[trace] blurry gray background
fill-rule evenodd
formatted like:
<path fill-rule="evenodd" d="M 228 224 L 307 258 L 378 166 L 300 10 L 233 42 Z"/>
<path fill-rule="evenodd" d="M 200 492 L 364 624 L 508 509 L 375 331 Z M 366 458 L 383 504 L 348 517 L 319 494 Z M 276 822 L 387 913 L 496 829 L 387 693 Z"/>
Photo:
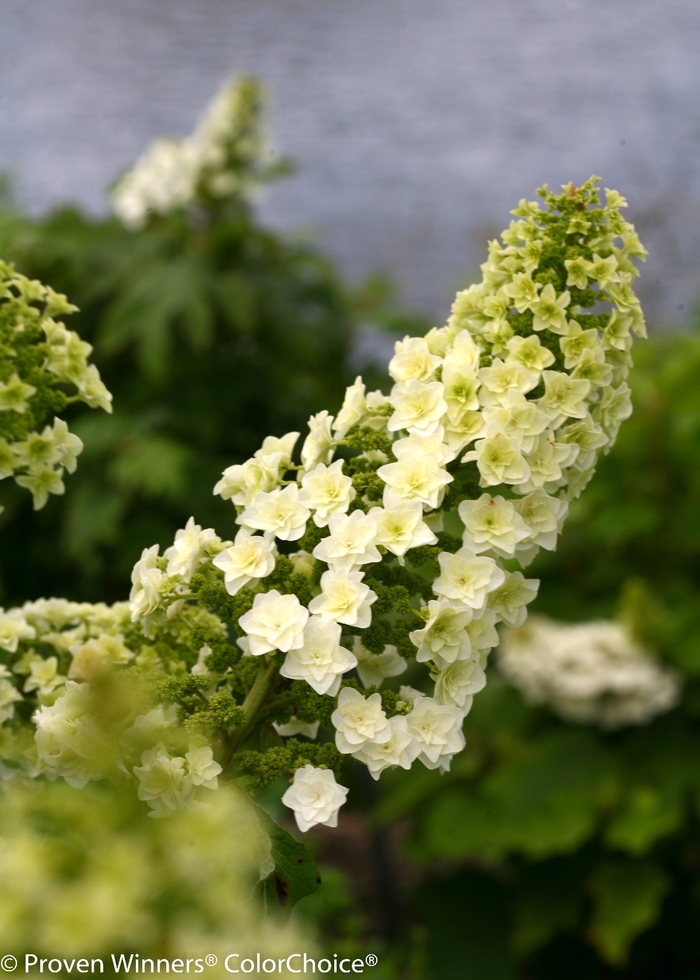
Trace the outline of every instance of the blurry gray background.
<path fill-rule="evenodd" d="M 681 322 L 700 295 L 700 2 L 687 0 L 2 0 L 0 28 L 0 167 L 14 174 L 19 202 L 36 213 L 73 200 L 95 211 L 106 209 L 105 186 L 159 134 L 186 134 L 225 76 L 244 71 L 260 76 L 274 95 L 273 126 L 277 148 L 297 159 L 301 172 L 271 189 L 263 206 L 265 219 L 282 228 L 304 230 L 337 258 L 352 278 L 378 266 L 398 278 L 404 301 L 443 320 L 456 287 L 483 261 L 485 240 L 507 224 L 508 210 L 542 183 L 580 182 L 594 172 L 625 194 L 651 254 L 641 287 L 651 319 L 668 325 Z"/>

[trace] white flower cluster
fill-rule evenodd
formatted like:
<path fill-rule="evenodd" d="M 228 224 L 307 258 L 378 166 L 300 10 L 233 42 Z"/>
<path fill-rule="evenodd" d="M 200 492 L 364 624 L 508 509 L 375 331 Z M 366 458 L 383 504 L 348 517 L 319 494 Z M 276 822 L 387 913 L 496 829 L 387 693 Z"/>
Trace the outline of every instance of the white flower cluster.
<path fill-rule="evenodd" d="M 258 84 L 249 79 L 227 82 L 209 106 L 192 135 L 183 139 L 161 138 L 155 140 L 131 169 L 122 176 L 112 191 L 113 210 L 124 225 L 133 230 L 142 229 L 152 214 L 163 216 L 199 203 L 249 195 L 265 176 L 264 157 L 271 157 L 271 150 L 266 141 L 261 123 L 262 94 Z"/>
<path fill-rule="evenodd" d="M 87 362 L 93 347 L 54 318 L 76 310 L 65 298 L 39 283 L 18 274 L 11 265 L 0 262 L 0 480 L 9 477 L 32 493 L 35 510 L 46 505 L 49 494 L 62 494 L 65 490 L 62 478 L 64 471 L 74 473 L 83 444 L 62 419 L 53 416 L 51 424 L 44 424 L 53 415 L 48 406 L 58 409 L 79 400 L 91 407 L 111 412 L 111 396 L 101 379 L 97 368 Z"/>
<path fill-rule="evenodd" d="M 498 654 L 498 667 L 505 677 L 520 690 L 529 703 L 545 705 L 567 721 L 596 725 L 604 729 L 614 729 L 629 725 L 641 725 L 670 710 L 679 702 L 680 679 L 672 669 L 661 665 L 631 639 L 621 624 L 609 621 L 596 621 L 575 625 L 555 622 L 539 615 L 530 619 L 524 626 L 504 630 Z"/>

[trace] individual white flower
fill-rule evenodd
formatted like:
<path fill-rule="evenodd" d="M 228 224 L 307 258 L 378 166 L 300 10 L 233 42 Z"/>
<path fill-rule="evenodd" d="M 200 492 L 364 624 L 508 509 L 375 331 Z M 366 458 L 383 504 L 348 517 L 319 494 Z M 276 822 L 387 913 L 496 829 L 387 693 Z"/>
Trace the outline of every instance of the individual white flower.
<path fill-rule="evenodd" d="M 388 365 L 388 372 L 395 382 L 408 382 L 412 380 L 427 382 L 434 378 L 435 373 L 441 362 L 441 358 L 431 353 L 425 338 L 405 336 L 403 341 L 396 341 L 395 346 L 395 353 Z"/>
<path fill-rule="evenodd" d="M 364 687 L 380 687 L 385 678 L 397 676 L 403 673 L 407 668 L 407 663 L 398 653 L 396 647 L 392 645 L 386 645 L 382 653 L 375 654 L 367 650 L 363 645 L 360 637 L 356 636 L 353 639 L 353 652 L 356 658 L 357 672 Z"/>
<path fill-rule="evenodd" d="M 537 300 L 529 305 L 533 313 L 533 329 L 537 331 L 547 329 L 555 333 L 565 333 L 567 328 L 566 310 L 570 302 L 570 294 L 567 290 L 558 296 L 552 284 L 548 283 L 543 288 Z"/>
<path fill-rule="evenodd" d="M 505 362 L 519 362 L 529 369 L 539 372 L 551 366 L 555 360 L 554 354 L 547 348 L 543 346 L 538 335 L 531 335 L 526 337 L 515 336 L 508 340 L 507 344 L 508 354 Z"/>
<path fill-rule="evenodd" d="M 455 366 L 466 367 L 476 374 L 480 364 L 481 349 L 476 343 L 468 330 L 453 335 L 451 341 L 449 336 L 450 332 L 447 327 L 440 330 L 435 330 L 426 335 L 426 341 L 433 352 L 438 353 L 438 347 L 444 352 L 440 355 L 444 358 L 443 366 L 451 367 Z"/>
<path fill-rule="evenodd" d="M 444 600 L 430 600 L 428 604 L 426 624 L 422 629 L 413 631 L 409 635 L 412 643 L 418 648 L 416 658 L 418 662 L 433 661 L 440 667 L 450 664 L 456 660 L 468 658 L 471 654 L 471 643 L 466 628 L 473 618 L 473 609 L 468 606 L 458 607 Z"/>
<path fill-rule="evenodd" d="M 273 722 L 272 725 L 279 735 L 286 737 L 291 737 L 298 734 L 303 735 L 313 740 L 317 737 L 318 731 L 320 725 L 320 721 L 308 722 L 304 722 L 292 715 L 289 722 L 282 724 Z"/>
<path fill-rule="evenodd" d="M 524 395 L 536 387 L 540 379 L 539 372 L 526 367 L 519 361 L 505 362 L 499 358 L 495 358 L 491 366 L 482 368 L 477 373 L 482 386 L 479 392 L 479 401 L 484 406 L 497 406 L 501 404 L 507 404 L 509 390 L 514 390 Z"/>
<path fill-rule="evenodd" d="M 375 544 L 383 547 L 401 559 L 409 549 L 425 545 L 432 545 L 438 542 L 434 533 L 423 520 L 423 509 L 420 500 L 400 500 L 384 508 L 375 507 L 370 510 L 368 516 L 374 520 L 376 528 Z"/>
<path fill-rule="evenodd" d="M 466 660 L 457 660 L 445 667 L 433 676 L 435 683 L 434 697 L 438 703 L 459 707 L 465 715 L 470 710 L 474 695 L 483 689 L 486 685 L 486 677 L 483 667 L 476 658 Z"/>
<path fill-rule="evenodd" d="M 261 448 L 255 452 L 254 458 L 262 464 L 268 464 L 272 470 L 276 470 L 281 477 L 291 465 L 293 451 L 299 437 L 300 433 L 296 432 L 290 432 L 281 437 L 268 436 L 263 441 Z"/>
<path fill-rule="evenodd" d="M 136 717 L 132 725 L 125 731 L 124 736 L 127 743 L 153 743 L 161 740 L 166 730 L 174 727 L 178 722 L 177 709 L 175 705 L 170 705 L 166 707 L 160 704 L 157 708 Z"/>
<path fill-rule="evenodd" d="M 472 651 L 480 654 L 487 654 L 489 650 L 498 645 L 499 641 L 499 636 L 495 626 L 497 617 L 493 610 L 485 608 L 467 625 L 466 629 L 470 639 Z"/>
<path fill-rule="evenodd" d="M 29 661 L 30 672 L 29 676 L 25 682 L 23 690 L 28 693 L 35 691 L 39 697 L 47 696 L 66 682 L 66 677 L 58 672 L 58 658 L 53 656 L 48 658 L 34 657 Z"/>
<path fill-rule="evenodd" d="M 255 496 L 252 506 L 248 508 L 237 518 L 237 522 L 247 528 L 259 530 L 275 536 L 282 540 L 295 541 L 303 535 L 311 511 L 299 501 L 299 490 L 297 484 L 290 484 L 282 488 L 278 488 L 268 493 L 259 491 Z"/>
<path fill-rule="evenodd" d="M 333 621 L 351 626 L 356 626 L 363 629 L 371 624 L 371 604 L 377 600 L 377 594 L 362 582 L 363 575 L 361 571 L 339 572 L 330 570 L 322 575 L 320 583 L 321 587 L 321 594 L 313 598 L 309 604 L 309 611 L 326 621 Z"/>
<path fill-rule="evenodd" d="M 266 593 L 256 595 L 252 609 L 239 618 L 239 624 L 248 636 L 250 655 L 257 656 L 276 649 L 284 652 L 301 647 L 304 641 L 304 631 L 310 612 L 303 606 L 295 595 L 283 595 L 273 589 Z"/>
<path fill-rule="evenodd" d="M 559 487 L 565 482 L 564 471 L 576 461 L 579 451 L 579 446 L 575 443 L 568 443 L 558 442 L 551 431 L 547 431 L 540 436 L 534 450 L 526 455 L 529 474 L 527 478 L 518 484 L 517 491 L 524 494 L 544 486 L 551 490 Z"/>
<path fill-rule="evenodd" d="M 332 429 L 333 418 L 328 412 L 324 410 L 311 417 L 308 423 L 309 433 L 302 447 L 301 454 L 301 462 L 305 471 L 313 470 L 320 462 L 328 465 L 331 461 L 335 444 Z"/>
<path fill-rule="evenodd" d="M 441 704 L 428 697 L 423 697 L 414 702 L 413 709 L 406 718 L 408 732 L 417 743 L 420 751 L 417 757 L 429 770 L 439 768 L 443 771 L 449 770 L 451 758 L 465 747 L 465 740 L 462 730 L 463 712 L 457 707 Z"/>
<path fill-rule="evenodd" d="M 534 448 L 537 442 L 537 437 L 546 430 L 550 423 L 549 415 L 539 410 L 534 402 L 528 399 L 515 389 L 511 388 L 506 393 L 500 405 L 485 412 L 485 419 L 487 424 L 494 423 L 498 424 L 509 439 L 519 441 L 522 453 L 528 453 Z"/>
<path fill-rule="evenodd" d="M 276 488 L 280 480 L 279 467 L 285 455 L 281 452 L 247 460 L 245 463 L 232 465 L 223 471 L 222 477 L 214 487 L 213 493 L 220 496 L 225 500 L 229 499 L 238 507 L 250 507 L 258 492 L 264 492 L 268 493 Z"/>
<path fill-rule="evenodd" d="M 353 753 L 353 757 L 366 765 L 372 777 L 377 781 L 385 768 L 400 766 L 409 770 L 420 749 L 420 744 L 409 734 L 406 718 L 402 716 L 395 716 L 388 720 L 388 731 L 385 736 L 366 741 L 357 749 Z"/>
<path fill-rule="evenodd" d="M 377 534 L 377 526 L 373 517 L 357 509 L 351 515 L 337 514 L 331 517 L 329 521 L 330 534 L 315 547 L 313 553 L 314 557 L 326 563 L 335 571 L 350 571 L 362 565 L 381 561 L 381 556 L 374 542 Z"/>
<path fill-rule="evenodd" d="M 444 426 L 439 426 L 429 435 L 420 435 L 413 433 L 406 437 L 393 441 L 392 450 L 398 461 L 405 455 L 420 456 L 427 453 L 433 453 L 437 455 L 442 466 L 454 460 L 456 454 L 444 441 Z"/>
<path fill-rule="evenodd" d="M 621 422 L 628 418 L 632 414 L 631 393 L 628 384 L 624 383 L 615 388 L 609 388 L 603 392 L 599 403 L 593 411 L 592 416 L 595 422 L 601 425 L 612 443 L 616 437 Z"/>
<path fill-rule="evenodd" d="M 102 764 L 105 756 L 114 755 L 113 746 L 105 747 L 103 735 L 90 711 L 89 696 L 89 685 L 68 681 L 63 695 L 51 706 L 42 706 L 34 714 L 32 719 L 36 727 L 35 741 L 39 760 L 49 772 L 62 777 L 72 786 L 80 789 L 90 780 L 103 778 L 105 774 Z"/>
<path fill-rule="evenodd" d="M 218 775 L 223 771 L 221 765 L 214 761 L 212 747 L 190 745 L 185 757 L 187 765 L 187 773 L 184 780 L 196 787 L 201 786 L 210 790 L 216 790 L 218 786 Z"/>
<path fill-rule="evenodd" d="M 135 565 L 131 575 L 132 587 L 130 595 L 130 603 L 131 617 L 134 622 L 155 612 L 159 607 L 167 587 L 165 574 L 157 567 L 159 546 L 154 545 L 143 550 L 141 558 Z"/>
<path fill-rule="evenodd" d="M 448 418 L 453 425 L 458 425 L 468 411 L 479 410 L 479 401 L 477 393 L 481 383 L 471 365 L 445 363 L 442 374 L 442 380 Z"/>
<path fill-rule="evenodd" d="M 233 545 L 225 549 L 213 558 L 212 564 L 224 572 L 224 581 L 227 592 L 231 595 L 236 595 L 239 590 L 251 582 L 257 582 L 271 573 L 275 566 L 276 547 L 274 541 L 263 536 L 251 534 L 247 529 L 242 528 L 238 531 Z"/>
<path fill-rule="evenodd" d="M 279 673 L 286 678 L 306 681 L 319 694 L 328 694 L 334 696 L 338 692 L 343 674 L 357 665 L 356 657 L 348 650 L 340 645 L 341 633 L 340 625 L 311 616 L 304 629 L 302 645 L 289 651 Z"/>
<path fill-rule="evenodd" d="M 484 438 L 476 442 L 475 449 L 466 453 L 462 459 L 463 463 L 474 459 L 479 470 L 481 486 L 491 486 L 503 483 L 520 484 L 529 478 L 529 466 L 522 454 L 522 446 L 519 439 L 512 439 L 507 436 L 501 426 L 493 422 L 488 424 Z"/>
<path fill-rule="evenodd" d="M 82 451 L 84 447 L 81 439 L 69 431 L 65 421 L 56 417 L 53 421 L 53 430 L 52 434 L 54 443 L 60 454 L 60 461 L 67 471 L 72 474 L 77 469 L 77 457 Z"/>
<path fill-rule="evenodd" d="M 29 399 L 35 394 L 37 389 L 31 385 L 22 381 L 16 372 L 9 377 L 7 381 L 0 382 L 0 411 L 13 411 L 23 415 L 27 409 Z"/>
<path fill-rule="evenodd" d="M 445 486 L 455 479 L 441 465 L 440 457 L 435 453 L 419 453 L 407 452 L 395 463 L 390 463 L 378 468 L 377 474 L 386 484 L 384 495 L 384 505 L 391 507 L 396 500 L 417 500 L 425 506 L 435 510 L 443 500 Z"/>
<path fill-rule="evenodd" d="M 339 809 L 345 801 L 349 790 L 337 783 L 332 770 L 316 768 L 309 764 L 295 771 L 293 785 L 286 790 L 281 801 L 294 812 L 296 822 L 301 832 L 306 832 L 312 827 L 320 824 L 331 827 L 337 827 Z"/>
<path fill-rule="evenodd" d="M 464 545 L 471 548 L 477 553 L 492 550 L 503 557 L 510 557 L 514 555 L 517 545 L 530 536 L 530 529 L 516 510 L 514 503 L 499 496 L 493 497 L 489 494 L 484 494 L 477 500 L 464 500 L 459 504 L 458 513 L 465 526 L 463 538 Z"/>
<path fill-rule="evenodd" d="M 530 703 L 547 705 L 556 713 L 568 721 L 598 725 L 606 730 L 632 724 L 645 724 L 677 705 L 680 692 L 680 679 L 675 672 L 659 664 L 634 642 L 619 623 L 604 621 L 574 624 L 557 623 L 544 617 L 531 617 L 523 627 L 504 630 L 498 656 L 498 668 L 523 694 Z"/>
<path fill-rule="evenodd" d="M 36 638 L 36 632 L 34 627 L 28 624 L 21 611 L 14 609 L 6 611 L 0 608 L 0 648 L 10 653 L 15 653 L 21 640 L 32 640 Z"/>
<path fill-rule="evenodd" d="M 394 412 L 388 421 L 387 428 L 392 432 L 404 429 L 418 435 L 429 435 L 436 430 L 446 412 L 447 408 L 444 398 L 444 389 L 441 382 L 422 383 L 416 379 L 406 383 L 395 386 L 390 397 Z"/>
<path fill-rule="evenodd" d="M 220 540 L 213 529 L 209 528 L 203 530 L 200 525 L 195 524 L 194 518 L 190 517 L 184 529 L 178 530 L 175 536 L 174 544 L 164 552 L 164 556 L 168 561 L 166 575 L 181 578 L 184 582 L 189 582 L 198 566 L 208 557 L 212 544 Z"/>
<path fill-rule="evenodd" d="M 23 700 L 22 694 L 17 689 L 10 679 L 11 675 L 4 665 L 0 665 L 0 724 L 14 716 L 15 709 L 14 703 Z"/>
<path fill-rule="evenodd" d="M 365 397 L 365 385 L 359 375 L 353 384 L 347 388 L 343 404 L 332 425 L 333 430 L 337 439 L 342 440 L 352 427 L 365 421 L 368 413 L 368 409 Z"/>
<path fill-rule="evenodd" d="M 351 478 L 343 474 L 343 460 L 337 460 L 328 467 L 321 462 L 312 470 L 302 476 L 299 498 L 300 503 L 312 510 L 314 523 L 319 527 L 326 527 L 333 515 L 347 512 L 349 506 L 355 498 L 356 492 L 353 487 Z"/>
<path fill-rule="evenodd" d="M 596 424 L 589 413 L 585 418 L 576 421 L 563 428 L 559 434 L 560 443 L 577 445 L 579 450 L 575 463 L 577 469 L 585 470 L 595 465 L 600 450 L 609 444 L 609 439 L 601 427 Z"/>
<path fill-rule="evenodd" d="M 26 474 L 16 476 L 15 481 L 18 485 L 30 491 L 33 497 L 33 506 L 34 510 L 42 509 L 47 503 L 49 494 L 62 495 L 65 491 L 65 486 L 61 478 L 62 471 L 48 466 L 42 466 L 31 470 Z"/>
<path fill-rule="evenodd" d="M 458 424 L 454 425 L 449 422 L 446 426 L 444 435 L 445 443 L 455 455 L 471 442 L 481 437 L 485 434 L 486 423 L 485 418 L 481 411 L 467 411 Z"/>
<path fill-rule="evenodd" d="M 85 681 L 90 682 L 110 668 L 127 664 L 134 658 L 134 653 L 125 646 L 123 635 L 112 636 L 104 634 L 96 638 L 92 638 L 83 643 L 71 647 L 72 660 L 68 672 L 68 677 L 72 680 Z"/>
<path fill-rule="evenodd" d="M 539 408 L 550 416 L 552 426 L 557 426 L 567 418 L 584 418 L 588 412 L 585 400 L 591 389 L 591 385 L 588 380 L 571 378 L 567 373 L 544 370 L 542 376 L 545 386 L 545 393 L 537 402 Z"/>
<path fill-rule="evenodd" d="M 132 769 L 139 781 L 138 798 L 147 803 L 151 809 L 148 815 L 154 817 L 162 817 L 179 810 L 188 808 L 192 801 L 195 787 L 193 783 L 186 779 L 185 759 L 180 757 L 171 758 L 162 742 L 151 749 L 143 752 L 141 758 L 141 765 Z"/>
<path fill-rule="evenodd" d="M 488 598 L 489 607 L 493 610 L 499 619 L 511 626 L 521 626 L 527 616 L 526 606 L 536 598 L 539 587 L 539 579 L 525 579 L 521 572 L 517 571 L 507 574 L 505 582 L 490 594 Z"/>
<path fill-rule="evenodd" d="M 449 600 L 453 600 L 477 610 L 483 606 L 488 593 L 498 588 L 505 581 L 505 573 L 492 558 L 478 557 L 472 549 L 464 547 L 454 554 L 442 553 L 438 556 L 441 573 L 433 584 L 433 591 Z"/>
<path fill-rule="evenodd" d="M 366 698 L 354 688 L 344 687 L 338 695 L 338 706 L 331 716 L 331 721 L 336 731 L 335 742 L 339 751 L 344 754 L 353 753 L 368 740 L 383 739 L 390 736 L 389 722 L 382 707 L 381 694 L 375 693 Z"/>
<path fill-rule="evenodd" d="M 515 503 L 515 508 L 530 530 L 530 540 L 535 545 L 551 551 L 555 549 L 557 536 L 563 524 L 568 512 L 568 503 L 550 495 L 542 488 L 538 488 Z"/>

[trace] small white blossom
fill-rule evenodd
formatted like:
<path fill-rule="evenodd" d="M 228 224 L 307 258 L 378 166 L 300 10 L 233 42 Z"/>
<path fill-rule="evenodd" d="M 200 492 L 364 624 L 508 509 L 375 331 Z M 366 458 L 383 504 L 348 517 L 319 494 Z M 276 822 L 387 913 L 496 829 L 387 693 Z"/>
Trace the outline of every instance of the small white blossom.
<path fill-rule="evenodd" d="M 167 586 L 165 574 L 157 567 L 159 546 L 154 545 L 142 551 L 141 559 L 135 564 L 131 577 L 132 585 L 130 596 L 131 619 L 135 622 L 150 615 L 156 611 L 160 605 Z"/>
<path fill-rule="evenodd" d="M 330 570 L 321 576 L 321 594 L 313 598 L 309 604 L 309 611 L 323 619 L 361 628 L 367 628 L 371 622 L 371 604 L 376 601 L 378 595 L 362 582 L 363 575 L 360 571 L 340 572 Z"/>
<path fill-rule="evenodd" d="M 458 608 L 452 603 L 442 600 L 430 600 L 428 604 L 426 624 L 422 629 L 413 631 L 409 635 L 411 641 L 418 649 L 416 656 L 418 662 L 434 661 L 438 666 L 445 666 L 459 659 L 468 658 L 471 654 L 471 643 L 466 628 L 473 618 L 473 609 L 466 605 Z"/>
<path fill-rule="evenodd" d="M 377 474 L 386 484 L 384 495 L 384 505 L 390 507 L 397 500 L 417 500 L 425 506 L 435 510 L 442 501 L 445 486 L 454 479 L 441 465 L 441 458 L 435 453 L 406 452 L 396 463 L 390 463 L 378 468 Z"/>
<path fill-rule="evenodd" d="M 343 674 L 357 665 L 356 657 L 348 650 L 340 645 L 341 627 L 337 623 L 324 621 L 312 615 L 305 626 L 302 645 L 289 651 L 280 670 L 281 675 L 290 679 L 304 680 L 319 694 L 335 695 L 338 691 Z"/>
<path fill-rule="evenodd" d="M 8 610 L 7 612 L 0 608 L 0 648 L 10 653 L 16 653 L 20 640 L 33 640 L 36 636 L 35 628 L 29 624 L 19 610 Z"/>
<path fill-rule="evenodd" d="M 521 572 L 507 573 L 504 583 L 489 595 L 488 600 L 489 606 L 495 613 L 499 619 L 511 626 L 521 626 L 527 616 L 526 606 L 535 599 L 539 586 L 539 580 L 533 579 L 525 579 Z"/>
<path fill-rule="evenodd" d="M 434 675 L 435 686 L 434 695 L 436 701 L 441 704 L 451 705 L 460 708 L 465 715 L 471 708 L 473 696 L 486 686 L 486 676 L 483 668 L 479 661 L 474 659 L 457 660 Z"/>
<path fill-rule="evenodd" d="M 276 649 L 284 652 L 301 647 L 304 641 L 304 631 L 310 612 L 301 605 L 297 597 L 293 595 L 281 595 L 276 589 L 265 593 L 256 595 L 252 609 L 239 618 L 239 624 L 249 638 L 249 651 L 251 655 L 258 656 Z"/>
<path fill-rule="evenodd" d="M 423 383 L 413 380 L 395 387 L 390 397 L 394 412 L 388 422 L 387 429 L 392 432 L 404 429 L 415 435 L 430 435 L 436 430 L 446 412 L 447 408 L 444 398 L 444 389 L 442 383 L 438 382 Z"/>
<path fill-rule="evenodd" d="M 186 524 L 185 528 L 177 531 L 173 545 L 164 552 L 164 556 L 168 561 L 166 572 L 168 576 L 178 577 L 188 583 L 198 566 L 209 556 L 211 545 L 220 541 L 213 528 L 203 529 L 195 523 L 192 516 Z"/>
<path fill-rule="evenodd" d="M 326 563 L 335 571 L 350 571 L 362 565 L 381 561 L 381 556 L 375 544 L 377 525 L 372 516 L 357 510 L 350 515 L 338 514 L 331 517 L 329 521 L 330 534 L 317 545 L 313 552 L 314 557 Z"/>
<path fill-rule="evenodd" d="M 330 464 L 335 444 L 332 432 L 333 416 L 324 410 L 311 417 L 308 423 L 309 433 L 302 447 L 301 454 L 302 465 L 305 471 L 313 470 L 319 463 Z"/>
<path fill-rule="evenodd" d="M 286 737 L 291 737 L 298 734 L 303 735 L 313 740 L 317 737 L 320 722 L 316 721 L 310 723 L 301 721 L 293 715 L 288 722 L 283 724 L 273 722 L 272 725 L 279 735 Z"/>
<path fill-rule="evenodd" d="M 221 765 L 214 761 L 212 748 L 208 746 L 197 747 L 191 744 L 185 758 L 187 765 L 187 774 L 185 779 L 195 787 L 200 786 L 210 790 L 216 790 L 218 786 L 218 776 L 222 771 Z"/>
<path fill-rule="evenodd" d="M 367 650 L 363 645 L 360 637 L 356 636 L 353 639 L 353 651 L 356 658 L 357 672 L 364 687 L 380 687 L 385 678 L 397 676 L 403 673 L 407 668 L 407 663 L 398 653 L 396 647 L 392 645 L 385 646 L 383 652 L 379 654 L 375 654 Z"/>
<path fill-rule="evenodd" d="M 132 770 L 139 780 L 138 797 L 147 803 L 151 809 L 148 815 L 154 817 L 164 817 L 175 811 L 188 808 L 191 804 L 194 794 L 194 784 L 187 779 L 186 763 L 184 757 L 171 758 L 162 742 L 153 748 L 142 753 L 140 765 Z"/>
<path fill-rule="evenodd" d="M 350 504 L 355 499 L 356 493 L 352 486 L 352 479 L 342 473 L 343 460 L 337 460 L 328 467 L 321 462 L 312 470 L 304 474 L 301 481 L 301 490 L 299 494 L 300 503 L 312 510 L 314 523 L 321 528 L 327 526 L 331 517 L 347 511 Z"/>
<path fill-rule="evenodd" d="M 258 491 L 252 505 L 237 518 L 238 523 L 249 529 L 260 530 L 284 540 L 295 541 L 303 535 L 311 511 L 299 501 L 299 490 L 297 484 L 290 484 L 282 488 L 278 488 L 268 493 Z"/>
<path fill-rule="evenodd" d="M 283 795 L 282 802 L 294 811 L 295 818 L 300 831 L 304 832 L 319 824 L 336 828 L 338 821 L 338 811 L 345 801 L 349 790 L 337 784 L 333 771 L 326 769 L 319 769 L 308 764 L 302 768 L 296 770 L 292 786 Z"/>
<path fill-rule="evenodd" d="M 429 770 L 439 768 L 443 771 L 449 770 L 451 758 L 465 747 L 465 741 L 462 729 L 463 713 L 459 708 L 441 704 L 428 697 L 423 697 L 414 702 L 413 709 L 406 718 L 408 732 L 418 744 L 420 751 L 417 757 Z"/>
<path fill-rule="evenodd" d="M 376 693 L 366 698 L 354 688 L 346 687 L 341 690 L 338 696 L 338 706 L 331 716 L 331 721 L 336 731 L 335 742 L 339 751 L 344 754 L 353 753 L 368 740 L 383 739 L 389 736 L 389 722 L 383 709 L 380 694 Z"/>
<path fill-rule="evenodd" d="M 514 503 L 499 496 L 494 497 L 484 493 L 478 500 L 465 500 L 460 503 L 458 513 L 465 526 L 463 538 L 464 545 L 471 548 L 477 553 L 492 550 L 503 557 L 512 557 L 518 544 L 529 537 L 530 533 L 528 526 L 516 510 Z"/>
<path fill-rule="evenodd" d="M 441 574 L 432 586 L 435 593 L 477 610 L 483 606 L 488 593 L 498 588 L 505 581 L 505 573 L 492 558 L 478 557 L 472 549 L 463 547 L 454 554 L 448 553 L 441 553 L 438 558 Z"/>
<path fill-rule="evenodd" d="M 423 508 L 419 500 L 397 501 L 384 508 L 375 507 L 370 510 L 368 516 L 374 520 L 376 528 L 375 544 L 385 548 L 401 560 L 408 550 L 419 546 L 436 544 L 437 539 L 434 533 L 423 520 Z"/>
<path fill-rule="evenodd" d="M 212 559 L 212 564 L 224 572 L 225 587 L 230 595 L 236 595 L 239 590 L 251 582 L 257 582 L 271 573 L 275 566 L 276 547 L 273 541 L 263 536 L 251 534 L 247 529 L 242 528 L 238 531 L 233 545 L 225 549 Z"/>
<path fill-rule="evenodd" d="M 337 439 L 341 441 L 354 426 L 364 422 L 368 413 L 368 409 L 365 397 L 365 385 L 359 375 L 353 384 L 347 388 L 343 404 L 332 425 L 333 430 Z"/>
<path fill-rule="evenodd" d="M 366 741 L 353 753 L 354 757 L 366 765 L 372 777 L 377 781 L 385 768 L 400 766 L 409 770 L 420 750 L 420 745 L 409 732 L 406 718 L 402 716 L 395 716 L 388 720 L 388 732 L 382 737 Z"/>
<path fill-rule="evenodd" d="M 441 363 L 441 358 L 431 353 L 428 345 L 425 339 L 405 336 L 403 341 L 397 341 L 395 345 L 395 353 L 390 362 L 388 368 L 390 376 L 397 382 L 408 382 L 412 380 L 427 382 L 434 378 L 435 372 Z"/>

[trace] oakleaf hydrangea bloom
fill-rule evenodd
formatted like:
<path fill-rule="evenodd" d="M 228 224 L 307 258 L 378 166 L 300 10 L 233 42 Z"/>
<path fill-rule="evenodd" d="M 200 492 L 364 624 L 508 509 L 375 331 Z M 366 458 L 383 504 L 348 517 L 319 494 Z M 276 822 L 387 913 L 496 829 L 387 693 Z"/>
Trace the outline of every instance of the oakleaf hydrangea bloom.
<path fill-rule="evenodd" d="M 292 784 L 283 797 L 303 831 L 319 823 L 334 826 L 347 791 L 339 784 L 343 765 L 364 764 L 375 780 L 387 769 L 419 766 L 446 771 L 465 744 L 463 721 L 485 683 L 488 654 L 499 643 L 499 623 L 519 636 L 539 583 L 523 573 L 541 549 L 554 550 L 571 501 L 582 491 L 631 409 L 626 381 L 633 335 L 644 336 L 644 319 L 632 288 L 644 250 L 619 209 L 625 203 L 611 191 L 602 204 L 593 178 L 579 188 L 567 184 L 560 195 L 541 189 L 542 205 L 522 200 L 501 240 L 490 243 L 481 281 L 458 293 L 446 326 L 398 343 L 389 368 L 394 384 L 389 394 L 368 392 L 361 377 L 350 386 L 336 418 L 322 410 L 309 420 L 308 432 L 268 437 L 250 459 L 228 466 L 213 491 L 231 506 L 227 541 L 191 520 L 165 551 L 147 547 L 134 568 L 129 609 L 93 611 L 49 603 L 0 615 L 0 641 L 12 670 L 0 687 L 4 727 L 15 724 L 22 698 L 31 701 L 37 730 L 34 767 L 72 780 L 127 777 L 155 817 L 200 804 L 221 779 L 243 777 L 252 793 L 287 775 Z M 90 715 L 90 700 L 111 678 L 143 678 L 138 707 L 124 720 Z M 91 756 L 85 746 L 100 743 L 107 722 L 115 732 L 116 757 Z M 15 385 L 9 372 L 6 400 L 30 405 L 32 396 Z M 59 450 L 37 443 L 33 452 L 50 461 Z M 146 210 L 133 199 L 133 220 L 146 221 Z M 73 450 L 63 438 L 64 462 Z"/>
<path fill-rule="evenodd" d="M 50 494 L 64 494 L 63 473 L 74 473 L 83 445 L 81 440 L 69 431 L 66 422 L 54 415 L 73 403 L 79 402 L 111 412 L 111 396 L 102 382 L 96 368 L 87 362 L 93 348 L 56 318 L 76 311 L 63 295 L 16 272 L 12 265 L 0 261 L 0 480 L 10 477 L 32 494 L 35 510 L 44 507 Z"/>
<path fill-rule="evenodd" d="M 681 682 L 675 671 L 658 663 L 651 655 L 632 640 L 621 624 L 603 620 L 577 624 L 559 623 L 537 615 L 518 628 L 505 630 L 499 650 L 498 667 L 505 677 L 520 690 L 529 703 L 547 706 L 567 721 L 596 725 L 604 729 L 614 729 L 633 724 L 646 724 L 655 717 L 670 710 L 678 703 Z"/>

